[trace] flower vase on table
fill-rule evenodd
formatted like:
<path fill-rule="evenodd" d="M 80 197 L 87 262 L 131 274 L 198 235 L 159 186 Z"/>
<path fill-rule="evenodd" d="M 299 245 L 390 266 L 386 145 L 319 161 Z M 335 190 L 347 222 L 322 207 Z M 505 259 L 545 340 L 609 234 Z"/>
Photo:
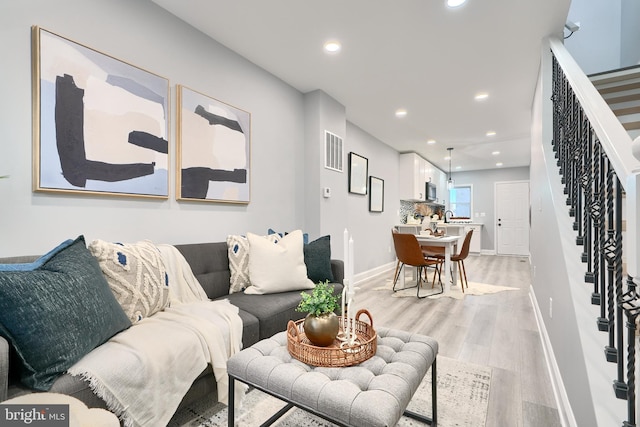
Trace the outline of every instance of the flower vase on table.
<path fill-rule="evenodd" d="M 329 285 L 328 281 L 317 283 L 311 294 L 304 292 L 301 293 L 301 301 L 295 311 L 308 313 L 304 321 L 303 326 L 307 339 L 313 344 L 320 347 L 326 347 L 333 344 L 339 331 L 339 319 L 335 312 L 340 306 L 338 302 L 340 296 L 334 295 L 334 287 Z"/>

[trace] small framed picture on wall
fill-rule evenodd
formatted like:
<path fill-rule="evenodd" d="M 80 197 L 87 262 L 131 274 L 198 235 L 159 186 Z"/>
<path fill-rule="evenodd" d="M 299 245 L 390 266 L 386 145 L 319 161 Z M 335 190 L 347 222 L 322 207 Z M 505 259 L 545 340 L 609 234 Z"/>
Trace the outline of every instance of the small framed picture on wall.
<path fill-rule="evenodd" d="M 355 153 L 351 152 L 349 154 L 349 182 L 348 191 L 351 193 L 365 195 L 367 194 L 368 159 Z"/>
<path fill-rule="evenodd" d="M 369 211 L 374 212 L 383 212 L 384 206 L 384 180 L 370 175 L 369 180 Z"/>

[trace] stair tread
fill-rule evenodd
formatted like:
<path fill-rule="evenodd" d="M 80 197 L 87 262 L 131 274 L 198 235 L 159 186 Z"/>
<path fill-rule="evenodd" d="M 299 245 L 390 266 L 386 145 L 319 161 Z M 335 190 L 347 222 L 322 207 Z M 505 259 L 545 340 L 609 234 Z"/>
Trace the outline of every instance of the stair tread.
<path fill-rule="evenodd" d="M 632 115 L 636 114 L 640 114 L 640 102 L 638 105 L 622 108 L 613 108 L 612 106 L 612 110 L 616 116 Z"/>
<path fill-rule="evenodd" d="M 633 82 L 617 85 L 612 87 L 598 88 L 598 91 L 603 94 L 607 94 L 619 92 L 632 91 L 640 88 L 640 81 L 638 82 Z"/>
<path fill-rule="evenodd" d="M 604 84 L 617 81 L 624 80 L 640 76 L 640 66 L 632 66 L 621 69 L 604 72 L 589 76 L 594 84 Z"/>
<path fill-rule="evenodd" d="M 615 97 L 603 97 L 605 100 L 609 105 L 633 101 L 639 101 L 640 99 L 640 94 L 628 94 L 630 95 L 626 95 Z"/>
<path fill-rule="evenodd" d="M 640 130 L 640 120 L 636 121 L 622 123 L 625 130 Z"/>
<path fill-rule="evenodd" d="M 622 91 L 637 88 L 636 84 L 640 84 L 640 76 L 626 80 L 622 80 L 613 82 L 601 83 L 592 82 L 599 92 L 604 93 L 608 93 Z"/>

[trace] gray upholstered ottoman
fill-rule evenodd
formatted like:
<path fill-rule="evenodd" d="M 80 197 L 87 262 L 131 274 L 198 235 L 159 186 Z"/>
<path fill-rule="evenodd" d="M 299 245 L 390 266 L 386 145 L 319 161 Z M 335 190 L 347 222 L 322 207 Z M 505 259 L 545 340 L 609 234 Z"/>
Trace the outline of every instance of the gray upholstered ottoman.
<path fill-rule="evenodd" d="M 439 344 L 432 338 L 422 335 L 380 327 L 377 331 L 378 339 L 376 355 L 359 365 L 341 368 L 327 368 L 310 366 L 292 358 L 287 349 L 286 332 L 281 332 L 268 339 L 263 340 L 231 357 L 227 364 L 229 378 L 229 426 L 233 426 L 235 421 L 234 406 L 234 380 L 238 380 L 287 402 L 286 406 L 263 425 L 270 425 L 290 409 L 295 406 L 342 426 L 395 426 L 403 414 L 435 426 L 437 418 L 436 403 L 436 359 Z M 405 410 L 427 372 L 432 366 L 432 419 Z"/>

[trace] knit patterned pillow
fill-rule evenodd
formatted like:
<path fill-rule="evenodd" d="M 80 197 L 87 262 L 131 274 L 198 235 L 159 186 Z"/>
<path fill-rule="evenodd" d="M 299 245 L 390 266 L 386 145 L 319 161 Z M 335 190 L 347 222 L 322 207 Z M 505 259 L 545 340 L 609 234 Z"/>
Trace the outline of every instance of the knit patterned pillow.
<path fill-rule="evenodd" d="M 238 235 L 229 235 L 227 238 L 229 264 L 231 276 L 229 293 L 241 292 L 251 285 L 249 277 L 249 243 L 246 236 Z M 271 242 L 276 243 L 280 240 L 279 234 L 271 234 L 267 236 L 261 236 Z"/>
<path fill-rule="evenodd" d="M 100 267 L 113 293 L 132 323 L 136 323 L 144 318 L 152 315 L 168 306 L 169 300 L 168 276 L 159 250 L 154 244 L 148 241 L 143 241 L 131 244 L 111 243 L 100 240 L 94 240 L 89 246 L 89 250 L 98 261 Z"/>

